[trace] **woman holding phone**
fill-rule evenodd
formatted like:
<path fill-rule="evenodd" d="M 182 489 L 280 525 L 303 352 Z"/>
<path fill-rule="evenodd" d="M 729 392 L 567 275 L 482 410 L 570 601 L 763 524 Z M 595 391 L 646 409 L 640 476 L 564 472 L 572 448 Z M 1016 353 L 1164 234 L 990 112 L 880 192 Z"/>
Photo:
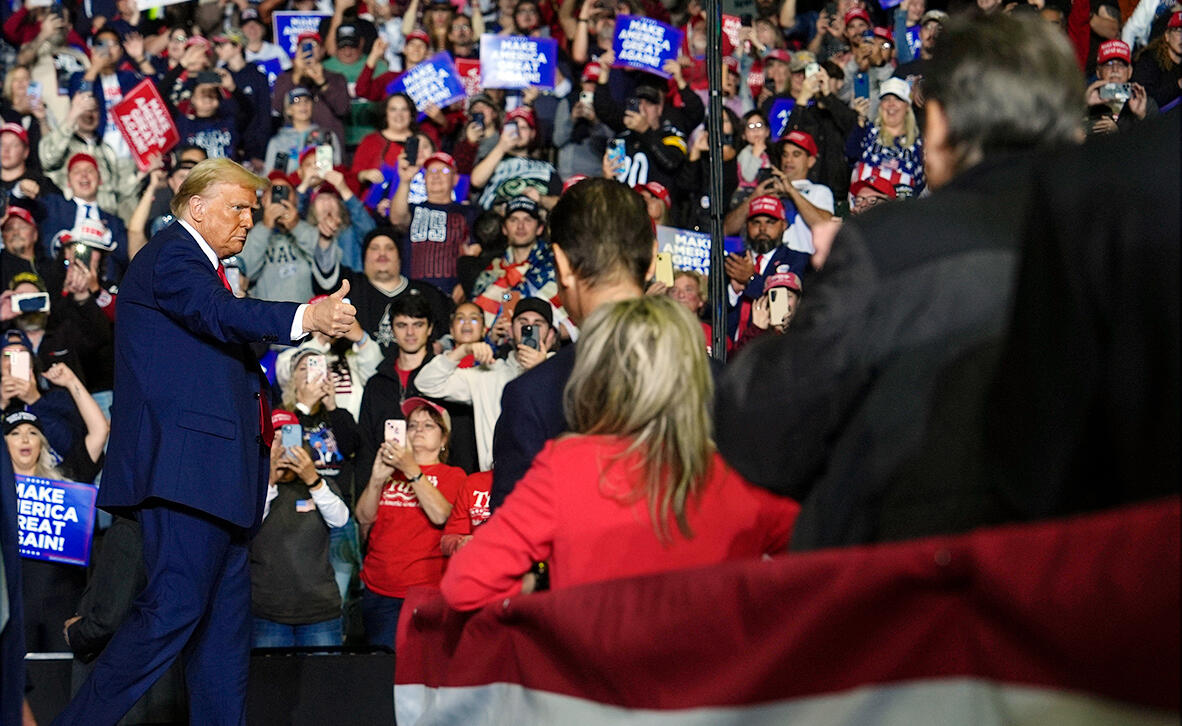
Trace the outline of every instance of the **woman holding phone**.
<path fill-rule="evenodd" d="M 369 134 L 362 139 L 353 158 L 352 171 L 359 181 L 368 184 L 383 183 L 384 177 L 381 167 L 385 166 L 393 170 L 397 169 L 398 161 L 407 140 L 418 133 L 417 106 L 406 93 L 394 93 L 386 99 L 380 129 Z"/>
<path fill-rule="evenodd" d="M 330 528 L 339 528 L 348 521 L 349 511 L 335 485 L 323 476 L 307 446 L 300 421 L 294 413 L 280 409 L 272 411 L 272 424 L 276 432 L 271 448 L 269 481 L 262 522 L 250 548 L 252 635 L 252 647 L 336 646 L 342 643 L 342 600 L 330 561 Z"/>
<path fill-rule="evenodd" d="M 365 588 L 362 598 L 362 611 L 368 643 L 393 648 L 399 614 L 408 588 L 420 585 L 437 586 L 442 576 L 445 561 L 440 545 L 443 528 L 451 512 L 452 505 L 466 476 L 462 469 L 444 464 L 451 427 L 450 416 L 443 407 L 419 397 L 411 397 L 401 404 L 406 427 L 388 426 L 386 439 L 379 448 L 367 486 L 358 499 L 356 517 L 363 530 L 368 529 L 368 548 L 361 575 Z"/>
<path fill-rule="evenodd" d="M 799 504 L 751 486 L 730 468 L 713 448 L 710 407 L 714 387 L 697 322 L 683 306 L 665 296 L 648 296 L 601 306 L 587 320 L 564 393 L 564 409 L 571 434 L 549 442 L 493 518 L 476 530 L 473 539 L 453 556 L 440 587 L 450 607 L 466 611 L 533 589 L 532 579 L 525 577 L 535 562 L 548 562 L 552 589 L 616 578 L 654 573 L 785 551 Z"/>
<path fill-rule="evenodd" d="M 877 114 L 874 122 L 853 128 L 847 140 L 845 156 L 853 163 L 859 162 L 883 170 L 879 175 L 889 179 L 894 172 L 901 173 L 900 179 L 909 179 L 910 196 L 919 195 L 926 183 L 923 162 L 923 140 L 911 102 L 911 85 L 901 78 L 890 78 L 881 84 Z"/>

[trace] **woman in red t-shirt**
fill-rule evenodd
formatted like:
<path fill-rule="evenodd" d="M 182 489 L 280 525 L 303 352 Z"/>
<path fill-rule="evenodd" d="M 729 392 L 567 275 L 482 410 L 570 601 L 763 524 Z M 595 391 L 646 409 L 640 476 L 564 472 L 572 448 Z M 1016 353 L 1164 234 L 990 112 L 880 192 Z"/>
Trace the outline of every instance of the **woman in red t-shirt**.
<path fill-rule="evenodd" d="M 646 296 L 598 307 L 582 329 L 573 370 L 564 390 L 564 409 L 571 434 L 549 442 L 491 519 L 476 530 L 471 541 L 453 555 L 440 587 L 450 607 L 467 611 L 533 589 L 532 577 L 525 576 L 535 562 L 548 562 L 552 589 L 616 578 L 656 573 L 785 551 L 799 504 L 748 484 L 723 461 L 713 447 L 709 406 L 714 388 L 698 325 L 687 309 L 666 296 Z"/>
<path fill-rule="evenodd" d="M 443 464 L 451 426 L 450 417 L 444 408 L 423 398 L 413 397 L 401 404 L 406 423 L 406 445 L 395 437 L 388 438 L 379 448 L 368 483 L 356 504 L 356 519 L 368 535 L 368 547 L 361 574 L 364 590 L 362 597 L 362 614 L 368 643 L 393 648 L 400 610 L 408 588 L 420 585 L 438 585 L 443 572 L 444 558 L 440 547 L 441 531 L 451 512 L 452 504 L 465 478 L 464 470 Z"/>

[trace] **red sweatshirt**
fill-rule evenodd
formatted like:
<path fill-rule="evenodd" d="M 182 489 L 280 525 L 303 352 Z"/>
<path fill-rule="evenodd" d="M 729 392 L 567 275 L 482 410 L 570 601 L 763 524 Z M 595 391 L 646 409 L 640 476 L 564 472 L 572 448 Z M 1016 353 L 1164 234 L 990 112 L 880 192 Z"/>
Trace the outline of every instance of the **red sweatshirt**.
<path fill-rule="evenodd" d="M 699 497 L 686 504 L 686 516 L 694 537 L 688 539 L 670 523 L 671 543 L 660 542 L 649 516 L 647 498 L 624 502 L 620 498 L 641 484 L 636 473 L 641 458 L 635 454 L 614 464 L 613 459 L 627 448 L 628 440 L 607 436 L 570 436 L 549 442 L 495 515 L 475 531 L 473 539 L 453 556 L 440 588 L 452 608 L 469 611 L 521 591 L 520 579 L 534 562 L 549 561 L 552 589 L 623 577 L 642 575 L 759 556 L 785 550 L 800 505 L 748 484 L 715 453 L 709 477 Z"/>

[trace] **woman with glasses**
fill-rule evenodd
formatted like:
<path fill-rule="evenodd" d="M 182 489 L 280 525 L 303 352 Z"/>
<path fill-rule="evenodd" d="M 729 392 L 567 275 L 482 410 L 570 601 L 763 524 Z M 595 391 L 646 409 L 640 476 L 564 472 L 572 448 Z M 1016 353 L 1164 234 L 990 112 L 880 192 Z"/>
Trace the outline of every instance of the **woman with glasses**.
<path fill-rule="evenodd" d="M 458 178 L 455 158 L 445 152 L 427 153 L 426 145 L 420 145 L 419 158 L 412 160 L 402 156 L 398 162 L 399 185 L 390 204 L 389 219 L 394 226 L 408 230 L 403 266 L 409 277 L 434 285 L 445 295 L 461 303 L 465 298 L 458 279 L 458 258 L 479 255 L 482 247 L 473 238 L 475 221 L 481 210 L 474 205 L 464 204 L 455 199 L 455 189 Z M 412 203 L 413 181 L 422 169 L 427 198 Z"/>
<path fill-rule="evenodd" d="M 405 435 L 396 435 L 381 444 L 366 486 L 358 500 L 355 513 L 358 522 L 368 537 L 367 552 L 360 575 L 363 583 L 362 612 L 368 644 L 393 647 L 399 615 L 407 590 L 414 586 L 436 586 L 442 578 L 445 561 L 441 547 L 442 532 L 466 475 L 462 468 L 446 465 L 451 425 L 450 416 L 443 407 L 419 397 L 412 397 L 402 403 L 402 411 L 405 418 Z"/>
<path fill-rule="evenodd" d="M 768 151 L 768 143 L 770 136 L 770 130 L 766 119 L 757 109 L 744 114 L 741 126 L 742 132 L 742 144 L 737 157 L 739 188 L 748 193 L 757 186 L 760 169 L 769 168 L 773 166 Z"/>

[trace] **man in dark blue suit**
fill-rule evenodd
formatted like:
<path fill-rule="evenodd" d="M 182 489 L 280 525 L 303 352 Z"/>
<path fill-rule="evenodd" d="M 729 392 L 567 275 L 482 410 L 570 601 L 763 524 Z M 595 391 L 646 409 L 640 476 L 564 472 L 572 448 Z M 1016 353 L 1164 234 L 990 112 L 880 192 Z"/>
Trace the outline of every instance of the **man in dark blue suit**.
<path fill-rule="evenodd" d="M 183 660 L 190 702 L 190 719 L 193 724 L 244 724 L 249 647 L 250 592 L 247 550 L 249 537 L 262 519 L 271 435 L 265 381 L 249 343 L 289 343 L 312 331 L 340 337 L 354 321 L 355 308 L 344 300 L 348 284 L 315 305 L 237 299 L 230 291 L 220 260 L 240 252 L 252 223 L 257 191 L 267 183 L 231 161 L 216 158 L 195 166 L 171 203 L 177 221 L 158 233 L 135 257 L 123 280 L 117 304 L 116 364 L 112 429 L 98 505 L 136 517 L 141 526 L 148 583 L 76 696 L 55 724 L 114 724 L 178 656 Z"/>
<path fill-rule="evenodd" d="M 742 256 L 733 254 L 726 256 L 726 273 L 729 279 L 727 329 L 729 337 L 734 341 L 747 326 L 752 303 L 764 295 L 764 279 L 786 264 L 790 272 L 802 277 L 807 271 L 811 255 L 790 248 L 780 243 L 788 223 L 782 201 L 777 197 L 765 195 L 756 197 L 749 202 L 746 223 L 746 254 Z"/>
<path fill-rule="evenodd" d="M 579 182 L 563 195 L 554 208 L 549 221 L 559 293 L 563 306 L 577 325 L 582 323 L 599 305 L 642 296 L 646 281 L 653 275 L 656 244 L 643 198 L 627 186 L 614 180 L 595 178 Z M 553 357 L 508 383 L 502 394 L 502 410 L 495 429 L 493 445 L 494 471 L 491 506 L 498 507 L 528 469 L 546 441 L 568 430 L 563 408 L 563 391 L 575 362 L 575 346 L 566 346 Z"/>

